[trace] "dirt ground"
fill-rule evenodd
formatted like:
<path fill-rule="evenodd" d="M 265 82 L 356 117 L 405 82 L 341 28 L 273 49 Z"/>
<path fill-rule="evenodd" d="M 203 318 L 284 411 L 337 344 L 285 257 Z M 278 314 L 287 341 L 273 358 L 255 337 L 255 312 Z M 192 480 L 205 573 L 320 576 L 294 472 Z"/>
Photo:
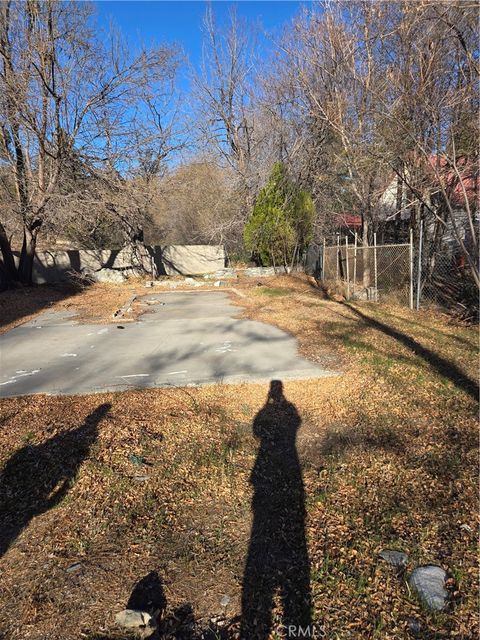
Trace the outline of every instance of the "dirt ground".
<path fill-rule="evenodd" d="M 113 321 L 112 315 L 127 302 L 134 293 L 139 290 L 141 285 L 136 284 L 97 284 L 81 289 L 76 289 L 66 284 L 48 285 L 5 291 L 0 294 L 0 335 L 30 320 L 39 313 L 50 310 L 74 310 L 78 312 L 80 319 L 101 323 Z"/>
<path fill-rule="evenodd" d="M 116 639 L 128 637 L 115 624 L 114 615 L 129 604 L 159 610 L 161 638 L 237 638 L 241 629 L 250 638 L 282 637 L 282 623 L 294 618 L 316 622 L 319 637 L 345 639 L 474 638 L 478 629 L 477 491 L 477 335 L 474 329 L 452 325 L 445 316 L 380 305 L 352 304 L 328 299 L 306 279 L 281 277 L 238 286 L 245 297 L 234 296 L 240 314 L 275 324 L 296 336 L 302 353 L 314 361 L 342 358 L 339 377 L 285 383 L 283 390 L 265 384 L 153 390 L 74 397 L 37 396 L 0 401 L 0 439 L 2 526 L 0 534 L 0 638 L 30 640 Z M 50 304 L 73 305 L 104 321 L 133 294 L 130 287 L 99 285 L 79 294 L 50 300 L 45 290 L 3 319 L 6 328 Z M 444 613 L 428 613 L 408 587 L 406 577 L 414 566 L 427 563 L 439 564 L 448 572 L 449 606 Z M 410 558 L 405 572 L 397 573 L 377 556 L 385 548 L 405 551 Z M 8 300 L 1 293 L 0 301 L 8 310 Z"/>

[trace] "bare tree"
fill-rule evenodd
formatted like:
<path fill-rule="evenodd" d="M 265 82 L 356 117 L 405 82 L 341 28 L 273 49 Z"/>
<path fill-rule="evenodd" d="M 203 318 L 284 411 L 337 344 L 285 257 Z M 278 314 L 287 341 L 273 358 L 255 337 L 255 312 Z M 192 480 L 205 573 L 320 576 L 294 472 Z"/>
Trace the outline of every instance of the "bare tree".
<path fill-rule="evenodd" d="M 368 242 L 372 232 L 386 219 L 382 198 L 389 183 L 396 179 L 396 234 L 401 210 L 409 210 L 411 227 L 416 230 L 420 217 L 425 218 L 432 239 L 431 248 L 432 256 L 445 233 L 452 235 L 478 284 L 478 244 L 476 196 L 478 189 L 478 129 L 476 118 L 478 111 L 478 74 L 475 38 L 476 8 L 468 2 L 437 3 L 426 0 L 415 3 L 327 3 L 304 10 L 279 45 L 282 54 L 274 73 L 278 83 L 299 115 L 300 130 L 313 132 L 321 142 L 313 147 L 317 154 L 321 147 L 323 162 L 303 144 L 299 156 L 312 172 L 313 181 L 317 180 L 317 206 L 323 192 L 337 211 L 342 202 L 363 217 L 363 242 Z"/>
<path fill-rule="evenodd" d="M 255 145 L 254 95 L 253 86 L 254 64 L 253 56 L 254 46 L 253 36 L 247 25 L 238 19 L 235 9 L 230 10 L 230 23 L 227 29 L 221 29 L 216 25 L 213 10 L 209 5 L 204 22 L 204 42 L 200 72 L 194 74 L 194 90 L 198 106 L 198 125 L 203 140 L 236 175 L 241 196 L 244 202 L 244 217 L 252 203 L 254 188 L 252 184 L 251 163 Z"/>
<path fill-rule="evenodd" d="M 370 241 L 376 224 L 376 213 L 382 191 L 384 178 L 377 163 L 373 162 L 369 149 L 379 144 L 376 128 L 375 112 L 371 108 L 371 97 L 355 80 L 354 71 L 360 67 L 371 85 L 378 81 L 377 70 L 372 63 L 372 54 L 369 44 L 372 16 L 368 4 L 365 8 L 368 19 L 361 47 L 357 36 L 344 20 L 341 7 L 336 5 L 319 12 L 317 6 L 303 11 L 279 44 L 282 54 L 279 58 L 281 71 L 274 69 L 278 81 L 289 87 L 288 93 L 297 113 L 301 134 L 297 136 L 297 164 L 300 168 L 299 174 L 307 180 L 323 217 L 322 225 L 324 230 L 328 227 L 327 217 L 334 221 L 338 212 L 355 210 L 361 215 L 363 224 L 363 239 L 366 244 Z"/>
<path fill-rule="evenodd" d="M 387 143 L 383 158 L 397 175 L 399 186 L 407 192 L 412 215 L 411 224 L 415 228 L 422 217 L 427 230 L 427 245 L 432 263 L 445 235 L 450 235 L 469 266 L 474 280 L 479 287 L 477 206 L 478 194 L 478 68 L 475 61 L 477 9 L 473 4 L 453 2 L 446 5 L 424 1 L 412 6 L 405 3 L 390 22 L 391 27 L 383 42 L 391 60 L 388 69 L 388 91 L 374 94 L 378 111 L 384 121 L 383 134 Z"/>
<path fill-rule="evenodd" d="M 4 0 L 0 6 L 0 161 L 9 169 L 15 188 L 13 210 L 21 222 L 23 239 L 17 268 L 4 224 L 0 225 L 0 242 L 4 270 L 10 279 L 30 284 L 37 236 L 45 224 L 58 225 L 59 202 L 68 196 L 67 179 L 78 177 L 78 171 L 88 173 L 90 178 L 71 186 L 71 195 L 77 190 L 85 196 L 85 189 L 96 180 L 110 185 L 107 205 L 115 212 L 115 202 L 129 170 L 135 165 L 139 167 L 139 149 L 154 150 L 153 166 L 165 157 L 165 133 L 155 111 L 158 96 L 173 76 L 177 62 L 177 52 L 168 48 L 145 50 L 132 57 L 125 44 L 115 33 L 104 39 L 91 26 L 91 6 L 84 3 L 64 3 L 51 0 L 31 0 L 21 3 Z M 146 105 L 151 109 L 152 126 L 145 125 Z"/>
<path fill-rule="evenodd" d="M 158 194 L 154 202 L 154 212 L 151 227 L 148 231 L 148 237 L 153 243 L 190 244 L 206 244 L 215 243 L 225 245 L 229 248 L 236 247 L 240 242 L 242 228 L 238 229 L 236 224 L 239 214 L 239 204 L 235 194 L 235 182 L 232 170 L 220 167 L 209 157 L 197 157 L 174 169 L 160 182 Z"/>

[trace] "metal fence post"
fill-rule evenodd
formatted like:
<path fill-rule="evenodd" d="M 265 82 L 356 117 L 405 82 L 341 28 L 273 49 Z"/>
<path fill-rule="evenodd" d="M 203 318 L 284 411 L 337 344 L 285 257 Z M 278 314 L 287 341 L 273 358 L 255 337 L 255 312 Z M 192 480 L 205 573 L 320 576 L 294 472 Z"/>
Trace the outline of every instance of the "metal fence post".
<path fill-rule="evenodd" d="M 348 249 L 349 249 L 348 242 L 348 237 L 347 235 L 345 239 L 346 257 L 346 269 L 347 289 L 347 300 L 350 300 L 350 288 L 349 274 L 349 270 Z"/>
<path fill-rule="evenodd" d="M 339 275 L 339 270 L 340 252 L 340 248 L 339 250 L 340 244 L 340 239 L 339 234 L 337 234 L 337 238 L 336 265 L 336 280 L 338 283 Z"/>
<path fill-rule="evenodd" d="M 421 220 L 420 223 L 419 247 L 418 250 L 418 270 L 417 277 L 416 304 L 416 308 L 418 311 L 420 307 L 421 287 L 421 283 L 422 261 L 423 237 L 423 220 Z"/>
<path fill-rule="evenodd" d="M 410 309 L 414 309 L 414 273 L 413 250 L 413 230 L 414 229 L 410 228 L 410 233 L 409 256 L 409 263 L 410 277 L 409 300 L 409 305 Z"/>
<path fill-rule="evenodd" d="M 323 245 L 322 264 L 322 280 L 325 281 L 325 262 L 326 244 L 326 240 L 324 237 L 323 241 Z"/>
<path fill-rule="evenodd" d="M 374 279 L 375 297 L 375 301 L 378 302 L 378 295 L 377 268 L 377 242 L 376 233 L 373 234 L 374 242 Z"/>
<path fill-rule="evenodd" d="M 354 253 L 353 274 L 353 295 L 355 295 L 356 280 L 357 268 L 357 232 L 355 232 L 354 247 Z"/>

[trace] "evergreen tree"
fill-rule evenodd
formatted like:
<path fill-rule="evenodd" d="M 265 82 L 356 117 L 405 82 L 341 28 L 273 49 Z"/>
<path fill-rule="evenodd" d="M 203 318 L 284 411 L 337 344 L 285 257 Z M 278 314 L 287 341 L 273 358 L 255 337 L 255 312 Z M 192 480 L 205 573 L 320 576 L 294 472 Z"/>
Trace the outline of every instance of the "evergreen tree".
<path fill-rule="evenodd" d="M 250 218 L 244 229 L 244 245 L 263 266 L 270 265 L 277 266 L 281 264 L 286 267 L 294 262 L 311 239 L 315 210 L 310 194 L 297 188 L 289 179 L 282 163 L 276 163 L 273 167 L 269 180 L 258 196 Z"/>

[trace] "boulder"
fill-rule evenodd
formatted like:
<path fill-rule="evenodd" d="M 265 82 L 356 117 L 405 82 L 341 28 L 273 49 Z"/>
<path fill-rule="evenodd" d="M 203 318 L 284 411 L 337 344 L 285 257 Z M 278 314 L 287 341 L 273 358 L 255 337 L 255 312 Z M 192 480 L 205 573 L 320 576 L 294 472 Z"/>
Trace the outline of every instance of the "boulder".
<path fill-rule="evenodd" d="M 379 557 L 392 566 L 398 568 L 402 567 L 406 565 L 408 561 L 408 556 L 406 553 L 394 550 L 389 549 L 385 549 L 379 553 Z"/>
<path fill-rule="evenodd" d="M 358 300 L 360 301 L 369 299 L 368 298 L 368 294 L 367 289 L 359 289 L 361 290 L 356 290 L 350 297 L 351 300 Z"/>
<path fill-rule="evenodd" d="M 154 617 L 147 612 L 133 609 L 126 609 L 116 614 L 115 620 L 118 625 L 126 629 L 136 632 L 138 637 L 144 639 L 151 638 L 157 630 L 157 623 Z"/>
<path fill-rule="evenodd" d="M 440 567 L 435 565 L 424 565 L 414 569 L 409 578 L 409 586 L 416 591 L 422 601 L 428 608 L 436 611 L 440 611 L 444 609 L 448 600 L 448 593 L 445 587 L 445 583 L 447 576 L 446 572 Z"/>
<path fill-rule="evenodd" d="M 123 271 L 112 269 L 105 268 L 89 273 L 89 274 L 96 282 L 103 283 L 121 283 L 126 282 L 127 278 Z"/>

